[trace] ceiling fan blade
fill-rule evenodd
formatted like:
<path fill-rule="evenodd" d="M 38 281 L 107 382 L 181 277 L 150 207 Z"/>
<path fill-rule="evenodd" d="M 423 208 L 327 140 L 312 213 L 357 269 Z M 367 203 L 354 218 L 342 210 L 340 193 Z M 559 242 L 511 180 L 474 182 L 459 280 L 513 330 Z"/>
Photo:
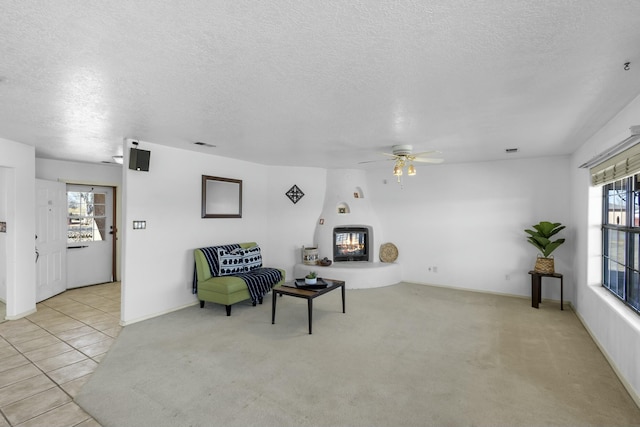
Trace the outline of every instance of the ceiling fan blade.
<path fill-rule="evenodd" d="M 442 152 L 436 150 L 432 150 L 430 151 L 421 152 L 417 153 L 411 155 L 417 157 L 428 155 L 436 153 L 439 154 Z"/>
<path fill-rule="evenodd" d="M 422 152 L 414 154 L 411 154 L 411 146 L 399 146 L 394 146 L 394 153 L 378 153 L 389 158 L 388 159 L 365 161 L 359 162 L 359 164 L 363 164 L 384 161 L 394 161 L 402 165 L 406 162 L 413 162 L 411 161 L 426 163 L 440 163 L 444 161 L 443 159 L 432 158 L 430 157 L 420 157 L 441 152 L 435 150 Z M 396 147 L 399 149 L 396 151 Z"/>
<path fill-rule="evenodd" d="M 412 160 L 412 161 L 424 163 L 431 163 L 436 164 L 441 163 L 445 160 L 444 159 L 436 158 L 416 158 Z"/>
<path fill-rule="evenodd" d="M 379 162 L 383 162 L 391 160 L 395 160 L 393 159 L 380 159 L 382 160 L 378 160 L 364 161 L 358 162 L 358 164 L 372 163 Z"/>
<path fill-rule="evenodd" d="M 398 156 L 398 155 L 390 153 L 379 153 L 385 156 L 393 157 L 394 159 L 400 156 Z"/>

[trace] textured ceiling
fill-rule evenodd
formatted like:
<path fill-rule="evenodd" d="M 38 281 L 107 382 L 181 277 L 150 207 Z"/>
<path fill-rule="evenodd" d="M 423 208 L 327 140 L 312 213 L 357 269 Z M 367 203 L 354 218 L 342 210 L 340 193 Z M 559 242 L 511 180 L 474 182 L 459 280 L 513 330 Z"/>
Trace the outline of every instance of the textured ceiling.
<path fill-rule="evenodd" d="M 413 144 L 415 151 L 439 150 L 446 163 L 569 154 L 640 93 L 640 0 L 492 0 L 392 1 L 278 0 L 102 1 L 72 0 L 57 1 L 3 0 L 0 4 L 0 137 L 35 146 L 37 157 L 93 162 L 111 161 L 111 156 L 122 153 L 122 139 L 129 138 L 267 164 L 330 167 L 361 167 L 357 162 L 377 159 L 394 144 Z M 192 144 L 199 140 L 217 147 L 203 148 Z M 505 148 L 520 148 L 516 155 L 505 155 Z M 631 70 L 622 69 L 629 60 Z"/>

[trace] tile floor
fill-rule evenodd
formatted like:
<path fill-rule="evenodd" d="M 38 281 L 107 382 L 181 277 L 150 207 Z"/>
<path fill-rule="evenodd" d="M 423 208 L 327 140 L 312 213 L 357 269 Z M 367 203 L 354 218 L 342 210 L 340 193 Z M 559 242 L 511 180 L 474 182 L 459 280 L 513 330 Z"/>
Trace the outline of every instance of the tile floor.
<path fill-rule="evenodd" d="M 73 400 L 78 391 L 90 376 L 121 330 L 119 325 L 121 288 L 119 282 L 115 282 L 70 290 L 37 304 L 37 312 L 22 319 L 0 323 L 0 427 L 11 426 L 61 426 L 101 426 L 98 422 L 80 408 Z"/>

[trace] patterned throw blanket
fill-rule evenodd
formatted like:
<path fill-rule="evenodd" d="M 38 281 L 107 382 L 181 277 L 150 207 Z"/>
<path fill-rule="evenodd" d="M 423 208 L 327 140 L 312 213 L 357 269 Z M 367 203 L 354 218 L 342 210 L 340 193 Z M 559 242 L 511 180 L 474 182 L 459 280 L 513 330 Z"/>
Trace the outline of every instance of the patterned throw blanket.
<path fill-rule="evenodd" d="M 230 252 L 241 247 L 237 244 L 231 244 L 229 245 L 223 245 L 211 247 L 205 247 L 200 249 L 203 253 L 208 263 L 212 276 L 220 276 L 220 266 L 218 256 L 218 250 L 223 248 L 226 252 Z"/>
<path fill-rule="evenodd" d="M 272 286 L 282 279 L 282 274 L 279 269 L 271 268 L 258 268 L 248 272 L 235 274 L 233 275 L 242 279 L 246 282 L 251 297 L 252 303 L 257 303 L 266 294 L 271 290 Z M 200 248 L 204 255 L 208 263 L 212 276 L 217 277 L 219 276 L 220 267 L 217 255 L 217 248 L 225 248 L 228 252 L 241 247 L 237 244 L 230 245 Z M 197 292 L 197 274 L 194 267 L 193 289 L 192 290 L 195 295 Z"/>
<path fill-rule="evenodd" d="M 208 263 L 212 276 L 219 276 L 219 264 L 217 254 L 217 247 L 204 247 L 200 249 L 203 253 Z M 197 274 L 196 267 L 194 261 L 194 270 L 192 284 L 192 293 L 195 294 L 197 293 Z M 237 244 L 236 244 L 230 244 L 232 245 L 220 246 L 231 250 L 241 247 Z"/>
<path fill-rule="evenodd" d="M 272 268 L 259 268 L 245 273 L 235 274 L 235 276 L 243 279 L 247 284 L 248 289 L 251 296 L 252 303 L 256 303 L 271 290 L 273 285 L 274 285 L 282 279 L 282 275 L 279 269 Z"/>

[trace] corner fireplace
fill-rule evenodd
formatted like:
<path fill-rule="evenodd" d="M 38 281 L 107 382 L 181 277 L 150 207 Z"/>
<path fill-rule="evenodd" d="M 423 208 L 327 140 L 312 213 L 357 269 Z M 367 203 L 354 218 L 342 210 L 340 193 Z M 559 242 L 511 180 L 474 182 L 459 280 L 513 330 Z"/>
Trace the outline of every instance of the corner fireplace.
<path fill-rule="evenodd" d="M 333 231 L 333 259 L 335 262 L 348 261 L 369 261 L 369 248 L 370 236 L 368 227 L 344 226 L 346 227 L 335 227 Z"/>

